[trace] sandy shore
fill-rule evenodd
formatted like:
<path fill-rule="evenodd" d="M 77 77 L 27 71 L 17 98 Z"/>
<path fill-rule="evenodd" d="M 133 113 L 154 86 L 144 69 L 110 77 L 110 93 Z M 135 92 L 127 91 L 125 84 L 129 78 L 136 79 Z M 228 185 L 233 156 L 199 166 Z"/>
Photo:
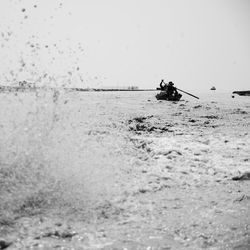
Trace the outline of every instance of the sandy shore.
<path fill-rule="evenodd" d="M 199 100 L 185 99 L 177 103 L 158 101 L 154 98 L 154 92 L 146 93 L 90 93 L 79 94 L 69 93 L 46 93 L 40 94 L 18 93 L 2 94 L 1 99 L 1 145 L 1 157 L 0 180 L 3 187 L 1 191 L 0 246 L 9 245 L 8 249 L 161 249 L 250 249 L 250 182 L 247 174 L 250 170 L 250 103 L 246 96 L 232 99 L 226 96 L 207 96 Z"/>

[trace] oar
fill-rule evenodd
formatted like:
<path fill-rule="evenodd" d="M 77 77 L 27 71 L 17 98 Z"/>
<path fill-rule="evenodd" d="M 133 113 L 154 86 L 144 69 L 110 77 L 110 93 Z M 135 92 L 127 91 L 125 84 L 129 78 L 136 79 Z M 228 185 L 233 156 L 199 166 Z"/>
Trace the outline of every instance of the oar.
<path fill-rule="evenodd" d="M 184 91 L 180 89 L 176 88 L 176 89 L 180 91 L 193 97 L 198 99 L 200 98 L 196 96 Z"/>

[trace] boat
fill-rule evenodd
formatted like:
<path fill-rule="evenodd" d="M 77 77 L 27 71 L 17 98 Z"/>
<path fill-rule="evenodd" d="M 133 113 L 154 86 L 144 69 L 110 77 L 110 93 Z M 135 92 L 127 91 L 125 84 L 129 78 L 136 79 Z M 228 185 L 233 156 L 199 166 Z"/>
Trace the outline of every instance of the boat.
<path fill-rule="evenodd" d="M 241 96 L 250 96 L 250 90 L 246 91 L 233 91 L 233 94 L 237 94 Z"/>
<path fill-rule="evenodd" d="M 157 87 L 156 90 L 158 90 L 162 91 L 155 96 L 157 100 L 161 100 L 174 101 L 179 101 L 183 95 L 178 92 L 177 91 L 179 91 L 191 96 L 197 99 L 199 99 L 200 98 L 192 94 L 178 88 L 174 87 L 175 88 L 174 95 L 170 96 L 167 93 L 168 85 L 175 85 L 171 82 L 168 83 L 170 84 L 163 86 L 165 85 L 160 84 L 160 87 Z"/>
<path fill-rule="evenodd" d="M 179 93 L 175 94 L 177 95 L 172 96 L 168 96 L 166 92 L 167 91 L 162 91 L 156 95 L 156 99 L 159 100 L 174 101 L 179 101 L 181 99 L 182 95 Z"/>
<path fill-rule="evenodd" d="M 217 89 L 213 86 L 210 90 L 215 90 Z"/>

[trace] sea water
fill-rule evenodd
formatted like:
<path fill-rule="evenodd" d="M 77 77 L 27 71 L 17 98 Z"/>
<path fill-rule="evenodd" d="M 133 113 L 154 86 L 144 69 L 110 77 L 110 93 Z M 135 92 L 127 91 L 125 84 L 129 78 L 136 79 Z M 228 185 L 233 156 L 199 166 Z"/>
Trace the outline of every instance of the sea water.
<path fill-rule="evenodd" d="M 128 121 L 136 117 L 156 116 L 159 120 L 163 116 L 171 122 L 174 118 L 173 114 L 180 112 L 180 105 L 185 105 L 185 112 L 192 118 L 192 111 L 194 107 L 208 107 L 212 105 L 218 110 L 222 111 L 239 110 L 246 113 L 250 106 L 249 97 L 236 96 L 232 98 L 230 93 L 194 93 L 200 100 L 184 94 L 180 102 L 157 101 L 155 97 L 157 91 L 105 92 L 78 92 L 56 91 L 42 91 L 34 92 L 1 93 L 0 104 L 0 161 L 6 177 L 4 181 L 5 188 L 9 185 L 17 187 L 10 192 L 14 197 L 32 195 L 31 191 L 39 192 L 52 184 L 58 184 L 56 189 L 62 191 L 60 198 L 69 203 L 81 202 L 88 200 L 95 200 L 109 199 L 117 194 L 125 191 L 129 184 L 129 180 L 134 181 L 136 177 L 136 169 L 134 163 L 138 157 L 135 152 L 133 141 L 134 136 L 128 129 Z M 204 108 L 201 115 L 211 114 Z M 2 202 L 7 198 L 2 192 Z M 177 122 L 183 121 L 178 117 Z"/>

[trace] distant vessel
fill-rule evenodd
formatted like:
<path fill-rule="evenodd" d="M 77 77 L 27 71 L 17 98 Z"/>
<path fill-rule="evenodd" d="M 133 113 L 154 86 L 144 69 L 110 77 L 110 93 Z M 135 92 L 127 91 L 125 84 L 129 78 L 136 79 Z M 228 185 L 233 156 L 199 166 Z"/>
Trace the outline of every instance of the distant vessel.
<path fill-rule="evenodd" d="M 217 89 L 213 86 L 210 90 L 215 90 Z"/>
<path fill-rule="evenodd" d="M 237 94 L 241 96 L 250 96 L 250 90 L 246 91 L 233 91 L 233 94 Z"/>

